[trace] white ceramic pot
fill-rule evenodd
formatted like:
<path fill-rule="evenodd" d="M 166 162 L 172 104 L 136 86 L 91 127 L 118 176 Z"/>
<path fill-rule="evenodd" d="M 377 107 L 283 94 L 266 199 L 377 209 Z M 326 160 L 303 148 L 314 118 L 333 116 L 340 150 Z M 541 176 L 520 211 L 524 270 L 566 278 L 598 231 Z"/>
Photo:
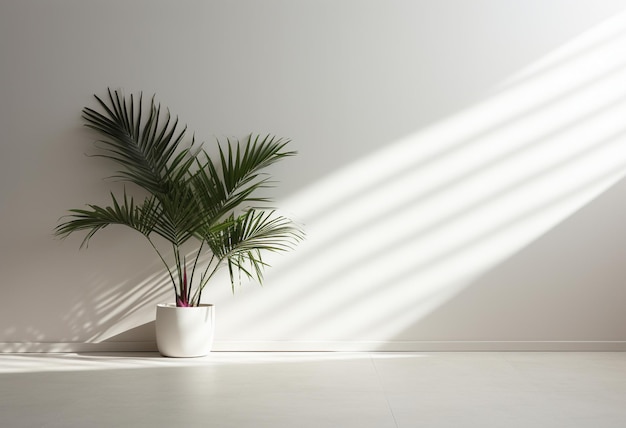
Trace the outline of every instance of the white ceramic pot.
<path fill-rule="evenodd" d="M 156 337 L 158 350 L 163 356 L 172 357 L 198 357 L 207 355 L 211 350 L 213 341 L 215 316 L 214 306 L 209 304 L 202 304 L 196 307 L 178 307 L 174 304 L 158 304 L 156 314 Z"/>

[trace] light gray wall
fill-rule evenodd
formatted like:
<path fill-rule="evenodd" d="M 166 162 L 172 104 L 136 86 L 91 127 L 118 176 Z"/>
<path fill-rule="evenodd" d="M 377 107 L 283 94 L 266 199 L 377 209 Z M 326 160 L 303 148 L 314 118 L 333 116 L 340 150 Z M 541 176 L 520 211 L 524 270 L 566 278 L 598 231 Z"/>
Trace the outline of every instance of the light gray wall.
<path fill-rule="evenodd" d="M 84 251 L 78 251 L 79 237 L 60 242 L 51 235 L 58 218 L 70 208 L 107 201 L 108 191 L 120 185 L 103 181 L 112 165 L 86 156 L 93 136 L 81 126 L 80 110 L 108 88 L 153 94 L 209 145 L 215 137 L 270 133 L 291 138 L 300 155 L 276 167 L 278 203 L 307 229 L 308 239 L 294 254 L 276 259 L 263 288 L 248 284 L 232 296 L 225 278 L 205 293 L 205 299 L 218 305 L 217 341 L 226 349 L 394 349 L 429 341 L 573 342 L 626 340 L 626 253 L 624 227 L 626 154 L 625 121 L 626 0 L 528 0 L 311 1 L 7 0 L 0 2 L 0 339 L 5 349 L 25 349 L 11 343 L 151 341 L 155 302 L 172 300 L 148 245 L 120 228 L 105 231 Z"/>

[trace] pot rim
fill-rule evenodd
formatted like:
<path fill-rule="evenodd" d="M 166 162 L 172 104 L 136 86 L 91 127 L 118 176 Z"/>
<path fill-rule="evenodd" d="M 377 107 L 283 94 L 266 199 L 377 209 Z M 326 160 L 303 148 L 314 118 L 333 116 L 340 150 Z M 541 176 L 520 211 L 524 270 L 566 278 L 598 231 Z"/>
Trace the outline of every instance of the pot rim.
<path fill-rule="evenodd" d="M 197 306 L 183 307 L 179 307 L 174 303 L 161 303 L 157 304 L 158 309 L 159 308 L 180 309 L 197 309 L 209 307 L 213 307 L 215 305 L 211 304 L 208 304 L 202 303 Z"/>

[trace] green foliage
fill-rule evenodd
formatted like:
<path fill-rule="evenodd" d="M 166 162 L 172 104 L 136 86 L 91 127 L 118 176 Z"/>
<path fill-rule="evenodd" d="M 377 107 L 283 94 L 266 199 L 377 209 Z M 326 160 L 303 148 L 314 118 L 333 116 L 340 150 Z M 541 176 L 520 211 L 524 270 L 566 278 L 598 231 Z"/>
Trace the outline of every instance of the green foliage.
<path fill-rule="evenodd" d="M 228 266 L 232 288 L 242 275 L 262 282 L 265 264 L 261 253 L 289 251 L 303 236 L 301 229 L 290 220 L 264 207 L 271 200 L 257 195 L 258 190 L 272 186 L 269 177 L 263 170 L 278 161 L 296 153 L 284 150 L 289 141 L 269 136 L 249 136 L 244 142 L 227 140 L 226 144 L 218 142 L 218 161 L 214 162 L 205 150 L 193 140 L 185 144 L 186 127 L 182 126 L 156 103 L 154 97 L 146 103 L 141 95 L 136 103 L 134 95 L 127 97 L 109 89 L 106 101 L 96 96 L 100 111 L 84 107 L 82 116 L 88 126 L 102 136 L 95 144 L 99 151 L 96 155 L 113 161 L 119 168 L 113 177 L 144 189 L 150 195 L 138 203 L 125 192 L 121 198 L 111 194 L 111 206 L 87 205 L 87 209 L 72 209 L 55 229 L 56 236 L 65 237 L 75 232 L 87 232 L 80 247 L 87 245 L 94 234 L 110 225 L 124 225 L 142 234 L 150 243 L 165 266 L 172 282 L 178 304 L 184 306 L 199 305 L 203 288 L 221 266 Z M 167 263 L 165 252 L 155 244 L 154 236 L 159 236 L 171 245 L 173 263 Z M 197 248 L 190 261 L 180 252 L 187 242 L 194 242 Z M 198 280 L 196 273 L 202 255 L 209 259 Z"/>

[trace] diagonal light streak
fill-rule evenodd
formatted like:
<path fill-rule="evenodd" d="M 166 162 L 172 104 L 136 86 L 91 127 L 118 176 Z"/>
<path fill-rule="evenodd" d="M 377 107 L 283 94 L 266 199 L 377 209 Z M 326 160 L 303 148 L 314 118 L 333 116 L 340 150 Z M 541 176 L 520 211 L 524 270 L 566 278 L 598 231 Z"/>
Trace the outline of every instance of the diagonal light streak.
<path fill-rule="evenodd" d="M 299 340 L 386 340 L 415 322 L 467 286 L 474 278 L 517 252 L 584 206 L 626 174 L 626 144 L 624 121 L 626 114 L 626 13 L 590 31 L 521 72 L 494 96 L 448 119 L 391 144 L 325 178 L 281 204 L 307 224 L 308 241 L 267 276 L 272 288 L 239 296 L 237 303 L 239 314 L 230 318 L 227 333 L 288 340 L 297 334 Z"/>

